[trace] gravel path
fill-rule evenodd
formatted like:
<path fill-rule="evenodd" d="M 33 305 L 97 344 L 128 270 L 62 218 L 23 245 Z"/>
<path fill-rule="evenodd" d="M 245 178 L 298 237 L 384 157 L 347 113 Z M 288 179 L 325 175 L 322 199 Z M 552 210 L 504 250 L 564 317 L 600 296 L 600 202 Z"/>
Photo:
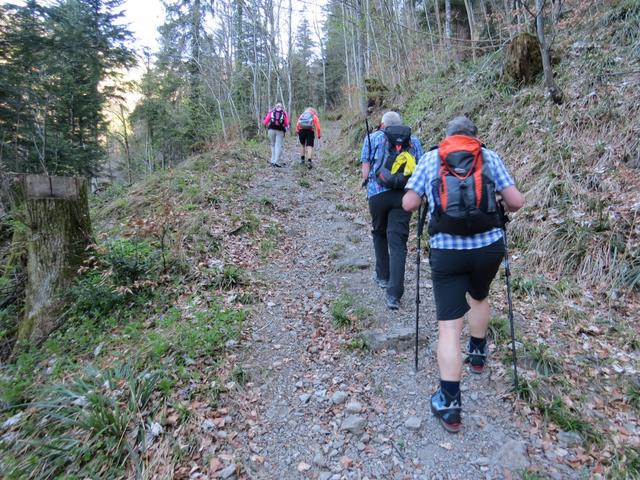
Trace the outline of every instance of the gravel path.
<path fill-rule="evenodd" d="M 383 292 L 373 283 L 373 251 L 369 231 L 369 217 L 363 197 L 354 202 L 353 192 L 321 162 L 310 172 L 299 167 L 292 137 L 287 137 L 285 168 L 273 169 L 264 162 L 265 172 L 247 194 L 272 199 L 275 209 L 285 216 L 282 253 L 258 274 L 266 286 L 265 296 L 249 318 L 243 343 L 236 360 L 249 374 L 250 382 L 234 392 L 234 405 L 247 421 L 235 442 L 236 473 L 227 468 L 228 478 L 293 479 L 435 479 L 519 478 L 518 472 L 534 467 L 554 478 L 572 478 L 570 471 L 558 470 L 542 453 L 537 436 L 517 427 L 523 423 L 514 416 L 504 366 L 490 358 L 488 371 L 480 376 L 463 373 L 463 431 L 457 435 L 446 433 L 429 412 L 429 397 L 439 383 L 434 351 L 436 330 L 428 274 L 428 263 L 423 258 L 420 369 L 414 374 L 413 334 L 415 322 L 415 250 L 412 243 L 407 262 L 406 290 L 401 309 L 392 313 L 385 308 Z M 349 330 L 333 326 L 331 304 L 347 293 L 368 317 Z M 336 126 L 328 124 L 321 145 L 325 156 L 338 139 Z M 367 336 L 374 350 L 347 348 L 359 333 Z"/>

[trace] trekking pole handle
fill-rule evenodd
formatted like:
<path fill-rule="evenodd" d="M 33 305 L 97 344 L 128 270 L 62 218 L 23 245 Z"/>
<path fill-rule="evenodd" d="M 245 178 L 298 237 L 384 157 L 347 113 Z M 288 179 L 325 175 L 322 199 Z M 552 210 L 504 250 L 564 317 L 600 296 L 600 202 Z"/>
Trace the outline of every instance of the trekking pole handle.
<path fill-rule="evenodd" d="M 510 220 L 510 219 L 507 213 L 503 202 L 503 198 L 499 195 L 497 195 L 496 199 L 498 204 L 500 219 L 502 224 L 502 228 L 506 231 L 506 225 Z"/>
<path fill-rule="evenodd" d="M 422 202 L 419 208 L 419 214 L 417 228 L 417 233 L 419 239 L 422 236 L 424 228 L 424 225 L 426 221 L 426 217 L 428 212 L 428 205 L 426 201 L 425 200 L 424 205 Z"/>

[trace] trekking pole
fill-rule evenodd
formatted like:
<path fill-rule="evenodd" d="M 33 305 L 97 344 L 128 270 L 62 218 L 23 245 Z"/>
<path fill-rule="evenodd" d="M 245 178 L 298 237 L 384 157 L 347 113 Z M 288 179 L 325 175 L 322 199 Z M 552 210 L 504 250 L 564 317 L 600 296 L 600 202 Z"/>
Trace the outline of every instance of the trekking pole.
<path fill-rule="evenodd" d="M 416 305 L 415 328 L 415 372 L 418 371 L 419 330 L 420 291 L 420 274 L 421 252 L 421 238 L 423 231 L 424 224 L 426 219 L 426 214 L 428 210 L 427 205 L 421 202 L 418 211 L 417 238 L 416 270 L 416 299 L 415 301 Z"/>
<path fill-rule="evenodd" d="M 371 143 L 370 136 L 370 129 L 368 124 L 368 120 L 365 115 L 365 124 L 369 149 L 369 155 L 368 157 L 370 168 L 372 167 L 371 163 L 372 157 Z M 369 179 L 368 178 L 364 179 L 361 185 L 362 188 L 366 187 L 368 183 Z"/>
<path fill-rule="evenodd" d="M 510 276 L 511 278 L 508 250 L 508 245 L 506 224 L 509 220 L 509 219 L 501 202 L 500 205 L 500 209 L 505 248 L 504 265 L 507 291 L 508 311 L 512 343 L 512 350 L 514 374 L 514 389 L 517 395 L 518 385 L 517 362 L 515 339 L 515 335 L 513 311 L 511 292 L 511 287 Z"/>

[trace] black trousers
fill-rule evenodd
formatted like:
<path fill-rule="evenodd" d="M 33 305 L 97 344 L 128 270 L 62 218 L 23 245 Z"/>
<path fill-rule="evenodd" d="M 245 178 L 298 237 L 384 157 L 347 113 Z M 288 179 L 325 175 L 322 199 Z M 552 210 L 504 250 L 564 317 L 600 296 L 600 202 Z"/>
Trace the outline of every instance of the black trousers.
<path fill-rule="evenodd" d="M 404 280 L 408 238 L 411 213 L 404 211 L 402 207 L 402 199 L 405 191 L 391 190 L 372 196 L 369 200 L 369 208 L 372 219 L 372 232 L 376 261 L 376 274 L 379 279 L 388 280 L 387 294 L 400 300 L 404 292 Z"/>

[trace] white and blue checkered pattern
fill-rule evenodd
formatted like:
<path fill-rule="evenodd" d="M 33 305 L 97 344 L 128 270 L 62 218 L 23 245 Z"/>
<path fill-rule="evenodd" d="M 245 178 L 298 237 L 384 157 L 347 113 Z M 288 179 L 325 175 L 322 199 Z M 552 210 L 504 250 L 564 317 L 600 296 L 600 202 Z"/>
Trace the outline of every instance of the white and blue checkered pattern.
<path fill-rule="evenodd" d="M 440 162 L 437 148 L 428 152 L 421 158 L 414 174 L 410 178 L 406 188 L 413 190 L 421 197 L 426 195 L 428 203 L 430 217 L 435 208 L 435 201 L 430 185 L 438 177 Z M 445 233 L 437 233 L 430 238 L 430 247 L 438 249 L 450 249 L 465 250 L 481 248 L 490 245 L 504 236 L 501 228 L 495 228 L 486 232 L 468 236 L 453 235 Z M 497 192 L 515 184 L 500 156 L 494 151 L 482 148 L 483 158 L 493 173 L 496 184 Z"/>
<path fill-rule="evenodd" d="M 382 130 L 377 130 L 369 135 L 369 139 L 365 137 L 361 152 L 360 163 L 367 163 L 371 162 L 370 155 L 371 151 L 369 147 L 369 141 L 373 150 L 373 164 L 382 159 L 385 149 L 386 138 Z M 373 168 L 369 171 L 367 192 L 368 198 L 389 190 L 391 190 L 380 185 L 375 178 Z M 411 140 L 412 144 L 411 153 L 418 159 L 423 156 L 424 152 L 423 148 L 418 138 L 412 135 Z"/>

